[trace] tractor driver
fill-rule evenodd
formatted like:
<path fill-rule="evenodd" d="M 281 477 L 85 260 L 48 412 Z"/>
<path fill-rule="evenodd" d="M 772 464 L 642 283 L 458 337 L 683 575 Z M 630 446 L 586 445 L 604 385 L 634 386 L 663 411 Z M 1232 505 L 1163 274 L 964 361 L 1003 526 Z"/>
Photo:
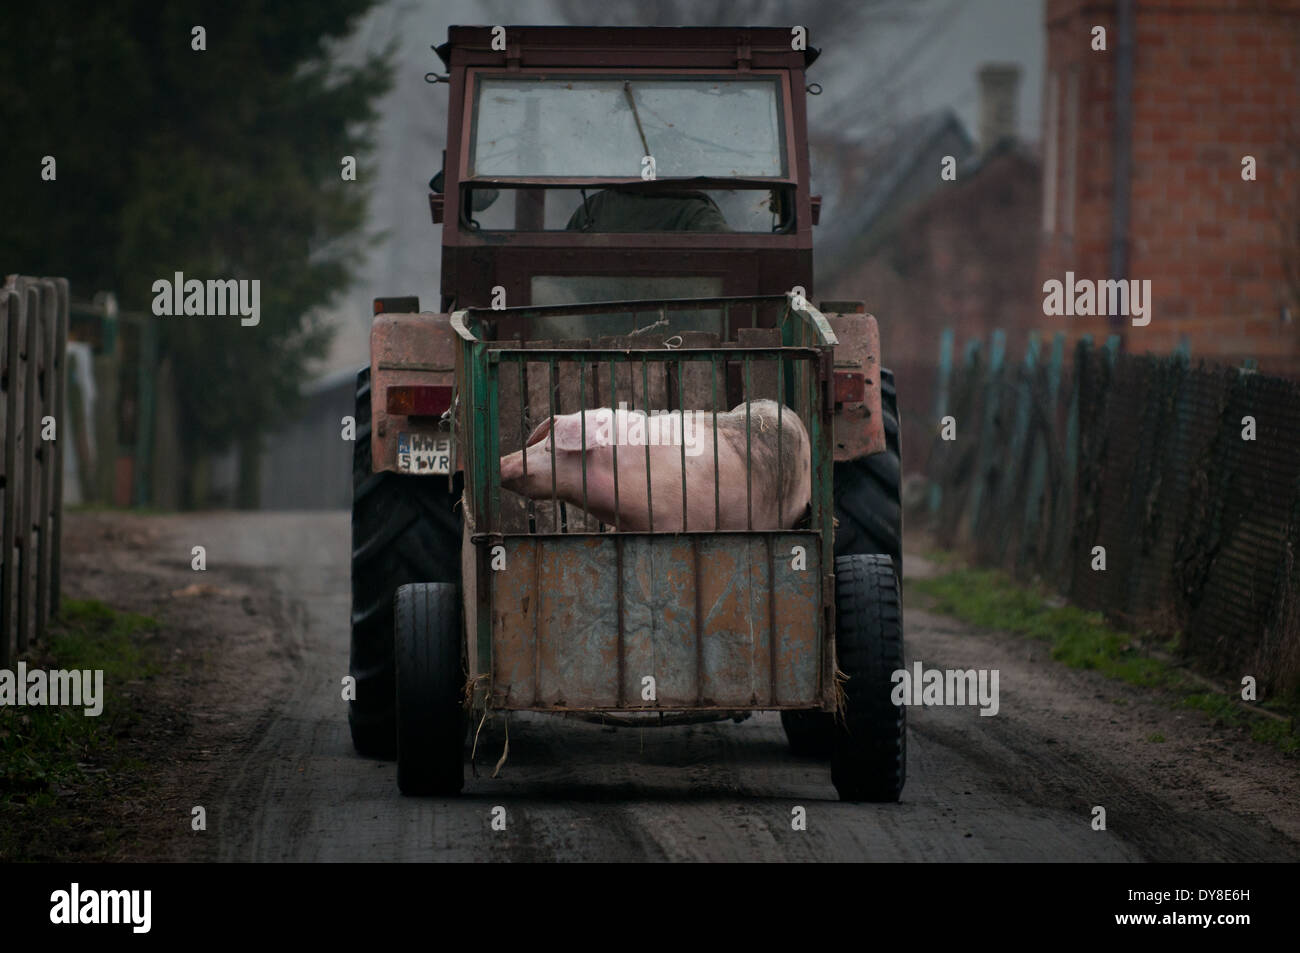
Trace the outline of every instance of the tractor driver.
<path fill-rule="evenodd" d="M 569 219 L 565 230 L 607 232 L 691 231 L 706 232 L 732 232 L 715 201 L 705 193 L 690 190 L 652 193 L 611 188 L 589 197 L 584 194 L 582 203 Z"/>

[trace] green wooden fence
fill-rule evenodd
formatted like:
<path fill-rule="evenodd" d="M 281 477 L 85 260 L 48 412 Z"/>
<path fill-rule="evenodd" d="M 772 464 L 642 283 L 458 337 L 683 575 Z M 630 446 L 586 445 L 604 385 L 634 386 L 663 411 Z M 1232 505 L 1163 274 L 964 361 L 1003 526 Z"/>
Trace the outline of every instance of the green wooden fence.
<path fill-rule="evenodd" d="M 1079 340 L 1069 360 L 1061 333 L 1046 341 L 1032 334 L 1023 355 L 1010 358 L 1001 331 L 968 343 L 961 361 L 952 362 L 953 340 L 941 341 L 926 505 L 939 544 L 969 552 L 979 564 L 1006 569 L 1022 579 L 1040 579 L 1083 607 L 1099 609 L 1123 626 L 1180 637 L 1185 651 L 1226 672 L 1254 675 L 1277 692 L 1300 691 L 1300 414 L 1300 382 L 1257 374 L 1252 367 L 1192 366 L 1185 348 L 1166 356 L 1120 354 L 1117 337 L 1097 347 L 1090 338 Z M 944 440 L 939 421 L 954 417 L 956 439 Z M 1105 569 L 1099 567 L 1097 546 L 1104 551 Z"/>

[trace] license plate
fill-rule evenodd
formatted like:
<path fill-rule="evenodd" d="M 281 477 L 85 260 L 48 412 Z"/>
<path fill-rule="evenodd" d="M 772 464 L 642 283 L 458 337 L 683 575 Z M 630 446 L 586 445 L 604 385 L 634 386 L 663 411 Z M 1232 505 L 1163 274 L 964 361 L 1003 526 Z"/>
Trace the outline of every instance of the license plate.
<path fill-rule="evenodd" d="M 451 470 L 451 434 L 437 435 L 398 433 L 397 464 L 399 472 L 418 474 L 449 474 Z"/>

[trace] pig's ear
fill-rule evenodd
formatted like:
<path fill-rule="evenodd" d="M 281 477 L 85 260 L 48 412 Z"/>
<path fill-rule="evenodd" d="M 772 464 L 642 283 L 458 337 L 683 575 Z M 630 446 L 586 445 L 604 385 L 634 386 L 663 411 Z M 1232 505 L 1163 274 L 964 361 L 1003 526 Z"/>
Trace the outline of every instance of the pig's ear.
<path fill-rule="evenodd" d="M 540 423 L 532 432 L 526 441 L 525 446 L 531 446 L 545 438 L 550 433 L 552 425 L 552 419 L 548 418 Z"/>
<path fill-rule="evenodd" d="M 555 419 L 554 438 L 556 449 L 564 451 L 579 452 L 583 451 L 582 421 L 583 413 L 573 413 Z M 611 445 L 612 413 L 608 408 L 591 409 L 585 413 L 586 423 L 586 433 L 585 446 L 587 450 Z"/>

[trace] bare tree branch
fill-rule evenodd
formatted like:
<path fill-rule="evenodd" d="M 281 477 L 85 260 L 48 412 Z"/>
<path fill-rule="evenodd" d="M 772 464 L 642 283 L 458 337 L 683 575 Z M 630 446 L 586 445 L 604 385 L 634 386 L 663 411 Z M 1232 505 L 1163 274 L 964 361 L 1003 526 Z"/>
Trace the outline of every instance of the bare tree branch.
<path fill-rule="evenodd" d="M 644 0 L 636 4 L 611 4 L 606 0 L 552 0 L 551 7 L 558 22 L 574 25 L 612 26 L 803 26 L 808 30 L 810 43 L 815 45 L 819 36 L 828 37 L 856 31 L 868 23 L 904 23 L 912 20 L 928 6 L 927 0 Z M 486 13 L 496 19 L 511 17 L 508 4 L 497 0 L 489 0 L 483 5 Z"/>

